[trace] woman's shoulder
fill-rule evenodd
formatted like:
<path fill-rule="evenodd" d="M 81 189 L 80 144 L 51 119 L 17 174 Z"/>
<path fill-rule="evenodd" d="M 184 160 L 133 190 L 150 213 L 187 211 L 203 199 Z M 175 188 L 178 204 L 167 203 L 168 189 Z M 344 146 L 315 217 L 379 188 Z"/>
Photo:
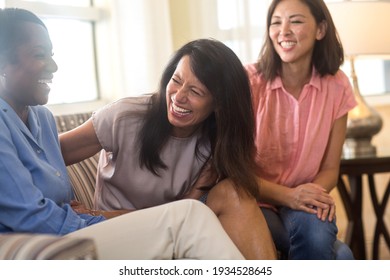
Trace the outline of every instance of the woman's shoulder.
<path fill-rule="evenodd" d="M 135 109 L 144 109 L 148 107 L 151 103 L 151 95 L 140 95 L 142 96 L 138 96 L 124 97 L 113 102 L 107 105 L 107 107 L 112 107 L 116 109 L 125 108 L 126 110 Z"/>
<path fill-rule="evenodd" d="M 264 77 L 263 73 L 260 72 L 257 67 L 257 63 L 252 63 L 244 66 L 247 72 L 248 78 L 252 87 L 252 90 L 259 87 L 264 86 L 268 83 L 267 82 Z"/>
<path fill-rule="evenodd" d="M 126 127 L 128 128 L 140 123 L 143 119 L 151 103 L 151 95 L 146 96 L 142 96 L 134 97 L 124 97 L 106 105 L 92 114 L 92 119 L 96 130 L 101 129 L 104 131 L 107 129 L 112 129 L 112 127 Z"/>
<path fill-rule="evenodd" d="M 141 95 L 143 96 L 129 97 L 125 97 L 112 102 L 106 105 L 100 109 L 96 111 L 94 115 L 105 115 L 107 114 L 120 116 L 118 115 L 137 113 L 143 112 L 147 110 L 151 104 L 151 95 Z"/>
<path fill-rule="evenodd" d="M 334 75 L 326 75 L 325 78 L 329 84 L 332 84 L 343 87 L 351 87 L 350 79 L 349 78 L 345 73 L 343 70 L 339 69 Z"/>
<path fill-rule="evenodd" d="M 257 63 L 252 63 L 244 65 L 245 70 L 246 69 L 249 79 L 256 78 L 261 78 L 263 75 L 259 72 L 257 67 Z"/>

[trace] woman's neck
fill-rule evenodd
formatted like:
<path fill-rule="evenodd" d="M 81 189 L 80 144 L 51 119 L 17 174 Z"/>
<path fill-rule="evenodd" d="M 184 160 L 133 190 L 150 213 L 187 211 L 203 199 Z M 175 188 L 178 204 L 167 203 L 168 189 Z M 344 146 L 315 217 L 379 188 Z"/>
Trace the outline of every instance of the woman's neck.
<path fill-rule="evenodd" d="M 297 99 L 299 99 L 300 94 L 303 88 L 311 79 L 312 69 L 310 64 L 304 65 L 287 64 L 283 64 L 282 69 L 281 77 L 283 84 L 284 88 L 292 95 Z"/>
<path fill-rule="evenodd" d="M 28 116 L 28 112 L 29 106 L 28 106 L 24 104 L 19 104 L 15 102 L 11 99 L 6 96 L 2 95 L 2 97 L 13 109 L 20 118 L 25 124 L 27 124 Z"/>

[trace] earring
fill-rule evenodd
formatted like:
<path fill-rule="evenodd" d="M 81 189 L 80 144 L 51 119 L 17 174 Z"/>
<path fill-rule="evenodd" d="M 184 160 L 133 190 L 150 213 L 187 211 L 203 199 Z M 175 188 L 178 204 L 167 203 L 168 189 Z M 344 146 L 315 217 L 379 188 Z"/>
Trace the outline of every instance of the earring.
<path fill-rule="evenodd" d="M 3 85 L 1 86 L 5 88 L 6 84 L 6 74 L 4 73 L 3 72 L 0 76 L 0 84 Z"/>

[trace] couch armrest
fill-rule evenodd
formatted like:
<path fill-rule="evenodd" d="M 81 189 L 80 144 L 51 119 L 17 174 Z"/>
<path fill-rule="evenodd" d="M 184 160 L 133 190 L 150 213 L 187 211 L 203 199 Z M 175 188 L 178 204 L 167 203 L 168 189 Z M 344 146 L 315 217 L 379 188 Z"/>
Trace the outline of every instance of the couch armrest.
<path fill-rule="evenodd" d="M 44 234 L 34 234 L 13 233 L 9 234 L 0 234 L 0 260 L 68 260 L 97 259 L 97 253 L 95 245 L 92 239 L 74 237 L 60 236 Z"/>

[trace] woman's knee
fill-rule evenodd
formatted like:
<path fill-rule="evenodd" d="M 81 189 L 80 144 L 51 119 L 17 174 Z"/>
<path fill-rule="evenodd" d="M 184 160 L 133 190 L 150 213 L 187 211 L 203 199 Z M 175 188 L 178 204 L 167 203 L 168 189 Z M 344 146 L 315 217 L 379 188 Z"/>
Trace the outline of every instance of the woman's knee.
<path fill-rule="evenodd" d="M 248 194 L 243 190 L 234 186 L 233 182 L 229 179 L 225 179 L 220 182 L 211 189 L 208 195 L 206 203 L 216 214 L 221 214 L 221 212 L 232 211 L 236 212 L 239 211 L 248 211 L 244 209 L 251 207 L 258 208 L 257 203 L 254 197 Z"/>
<path fill-rule="evenodd" d="M 298 211 L 292 210 L 286 216 L 286 211 L 282 212 L 282 219 L 286 229 L 290 232 L 290 236 L 292 239 L 297 238 L 303 238 L 309 243 L 313 245 L 317 244 L 321 247 L 321 244 L 332 244 L 335 242 L 338 230 L 335 222 L 322 221 L 314 214 L 307 213 L 302 211 Z"/>
<path fill-rule="evenodd" d="M 177 201 L 176 201 L 169 204 L 172 212 L 173 210 L 176 214 L 183 215 L 184 218 L 193 217 L 197 218 L 201 217 L 210 216 L 215 216 L 215 215 L 212 210 L 203 203 L 197 200 L 193 199 L 185 199 Z"/>

